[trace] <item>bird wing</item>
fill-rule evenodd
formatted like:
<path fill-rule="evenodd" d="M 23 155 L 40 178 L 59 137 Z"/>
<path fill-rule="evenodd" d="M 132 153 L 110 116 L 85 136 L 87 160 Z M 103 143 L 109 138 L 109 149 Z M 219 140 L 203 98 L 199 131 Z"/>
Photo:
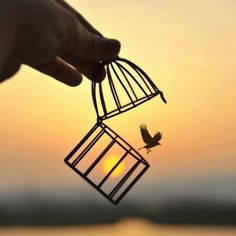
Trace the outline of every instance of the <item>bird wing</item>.
<path fill-rule="evenodd" d="M 152 138 L 147 129 L 147 128 L 146 124 L 141 124 L 140 127 L 140 129 L 143 140 L 146 144 L 150 144 L 152 142 Z"/>
<path fill-rule="evenodd" d="M 161 132 L 157 132 L 153 137 L 153 141 L 157 143 L 162 139 L 162 133 Z"/>

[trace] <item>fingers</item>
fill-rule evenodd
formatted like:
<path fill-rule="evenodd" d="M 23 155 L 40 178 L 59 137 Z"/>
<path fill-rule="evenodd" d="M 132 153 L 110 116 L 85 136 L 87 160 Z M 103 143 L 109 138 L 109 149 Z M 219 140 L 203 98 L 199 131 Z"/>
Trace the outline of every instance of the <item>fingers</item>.
<path fill-rule="evenodd" d="M 71 6 L 66 2 L 63 0 L 56 0 L 56 2 L 57 2 L 62 6 L 68 10 L 73 14 L 75 15 L 77 19 L 81 22 L 86 29 L 92 33 L 96 34 L 97 35 L 102 36 L 102 34 L 93 27 L 86 19 Z"/>
<path fill-rule="evenodd" d="M 103 68 L 98 67 L 98 68 L 96 71 L 96 78 L 93 76 L 95 76 L 94 73 L 96 66 L 97 68 L 98 63 L 96 62 L 82 60 L 79 58 L 70 53 L 67 53 L 61 57 L 62 59 L 74 67 L 78 70 L 84 75 L 91 80 L 98 81 L 100 82 L 101 81 L 105 78 L 106 74 L 105 69 Z"/>
<path fill-rule="evenodd" d="M 66 19 L 69 19 L 67 26 L 67 38 L 69 39 L 65 50 L 67 53 L 57 58 L 56 59 L 42 65 L 36 66 L 32 66 L 37 70 L 54 78 L 66 84 L 71 86 L 75 86 L 79 85 L 82 81 L 82 73 L 91 80 L 94 80 L 98 82 L 102 81 L 105 77 L 106 74 L 104 68 L 100 67 L 96 71 L 96 79 L 93 74 L 97 65 L 101 61 L 109 60 L 118 56 L 120 49 L 120 43 L 118 40 L 105 38 L 82 16 L 79 13 L 63 0 L 55 0 L 63 11 L 65 10 L 72 17 Z"/>
<path fill-rule="evenodd" d="M 75 15 L 77 20 L 74 21 L 72 27 L 71 25 L 72 30 L 70 30 L 71 34 L 70 39 L 72 39 L 72 43 L 70 43 L 69 48 L 69 52 L 82 59 L 88 61 L 92 61 L 96 62 L 100 61 L 109 60 L 114 58 L 118 56 L 121 46 L 119 41 L 114 39 L 109 39 L 102 36 L 89 22 L 67 3 L 62 0 L 56 0 L 57 3 L 62 6 L 74 15 Z"/>
<path fill-rule="evenodd" d="M 56 59 L 48 63 L 38 66 L 34 66 L 33 68 L 45 74 L 50 76 L 63 83 L 70 86 L 75 86 L 79 85 L 82 81 L 82 76 L 80 72 L 71 66 L 66 63 L 61 59 L 60 58 L 56 58 Z"/>
<path fill-rule="evenodd" d="M 73 43 L 72 41 L 70 52 L 77 56 L 78 57 L 88 61 L 103 61 L 112 59 L 118 56 L 120 49 L 121 46 L 119 41 L 114 39 L 110 39 L 98 36 L 89 32 L 83 25 L 78 22 L 74 32 L 75 32 L 74 39 Z"/>

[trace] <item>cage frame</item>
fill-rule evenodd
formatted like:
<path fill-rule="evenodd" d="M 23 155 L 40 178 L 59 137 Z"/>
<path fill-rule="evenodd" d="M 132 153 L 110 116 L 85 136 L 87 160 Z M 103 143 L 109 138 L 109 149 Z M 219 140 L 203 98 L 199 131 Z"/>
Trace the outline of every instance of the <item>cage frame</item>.
<path fill-rule="evenodd" d="M 108 200 L 116 206 L 139 180 L 148 169 L 150 166 L 148 162 L 126 141 L 108 126 L 103 123 L 103 121 L 128 111 L 157 96 L 160 95 L 161 100 L 165 103 L 167 102 L 162 91 L 158 89 L 158 88 L 146 73 L 142 69 L 132 62 L 123 58 L 117 57 L 111 60 L 100 62 L 96 67 L 92 79 L 91 89 L 92 93 L 92 98 L 97 118 L 97 122 L 87 134 L 67 156 L 64 160 L 65 163 Z M 95 161 L 89 167 L 83 174 L 76 166 L 78 164 L 70 163 L 69 161 L 96 130 L 99 126 L 101 128 L 100 135 L 97 135 L 82 152 L 79 156 L 82 154 L 81 158 L 83 159 L 89 151 L 104 133 L 108 134 L 112 140 L 108 146 L 100 153 Z M 126 152 L 125 153 L 106 175 L 98 185 L 88 177 L 89 174 L 102 159 L 108 150 L 116 143 L 118 143 L 117 139 L 120 139 L 127 147 L 120 145 Z M 137 161 L 122 178 L 109 194 L 102 190 L 101 188 L 112 173 L 127 155 L 133 156 Z M 107 111 L 104 96 L 101 79 L 97 77 L 101 68 L 105 68 L 107 77 L 111 91 L 112 97 L 115 103 L 116 108 L 110 111 Z M 113 82 L 113 79 L 111 75 L 111 70 L 124 90 L 130 101 L 124 105 L 121 105 L 119 96 Z M 145 166 L 126 187 L 119 195 L 117 199 L 112 199 L 133 173 L 140 163 L 141 163 Z M 129 80 L 131 78 L 139 88 L 143 92 L 144 96 L 138 97 L 133 88 Z M 115 65 L 120 74 L 125 80 L 130 90 L 128 90 L 113 65 Z M 134 73 L 140 78 L 144 86 L 149 92 L 147 93 L 138 80 L 134 77 Z M 100 108 L 98 105 L 97 88 L 100 99 Z M 133 68 L 132 73 L 127 69 Z M 98 111 L 101 107 L 103 114 Z M 134 96 L 134 101 L 131 97 Z M 113 135 L 110 135 L 109 132 Z M 81 161 L 77 160 L 77 156 L 76 161 Z M 135 153 L 135 155 L 131 153 Z"/>

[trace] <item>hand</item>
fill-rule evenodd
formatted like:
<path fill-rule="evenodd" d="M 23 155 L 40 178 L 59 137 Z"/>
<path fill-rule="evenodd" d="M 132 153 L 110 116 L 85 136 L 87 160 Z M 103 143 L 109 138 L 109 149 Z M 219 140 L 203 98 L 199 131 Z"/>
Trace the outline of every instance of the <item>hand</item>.
<path fill-rule="evenodd" d="M 4 50 L 8 49 L 4 59 L 0 57 L 0 82 L 13 75 L 17 72 L 21 64 L 26 64 L 70 86 L 75 86 L 81 83 L 83 74 L 91 80 L 94 70 L 99 61 L 112 59 L 118 55 L 120 48 L 120 44 L 117 40 L 105 38 L 77 12 L 63 0 L 42 0 L 38 1 L 32 0 L 4 0 L 0 5 L 0 29 L 1 35 L 6 35 L 1 41 L 0 49 Z M 102 79 L 105 77 L 105 71 L 101 70 L 99 78 Z M 10 44 L 9 47 L 3 45 Z M 11 39 L 6 36 L 12 36 Z"/>

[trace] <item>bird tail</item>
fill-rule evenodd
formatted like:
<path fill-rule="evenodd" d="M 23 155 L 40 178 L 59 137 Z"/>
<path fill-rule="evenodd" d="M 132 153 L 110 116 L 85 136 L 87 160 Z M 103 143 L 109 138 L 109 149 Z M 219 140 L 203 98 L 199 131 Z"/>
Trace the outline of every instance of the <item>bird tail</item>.
<path fill-rule="evenodd" d="M 138 149 L 139 150 L 140 150 L 144 148 L 145 148 L 145 146 Z"/>

